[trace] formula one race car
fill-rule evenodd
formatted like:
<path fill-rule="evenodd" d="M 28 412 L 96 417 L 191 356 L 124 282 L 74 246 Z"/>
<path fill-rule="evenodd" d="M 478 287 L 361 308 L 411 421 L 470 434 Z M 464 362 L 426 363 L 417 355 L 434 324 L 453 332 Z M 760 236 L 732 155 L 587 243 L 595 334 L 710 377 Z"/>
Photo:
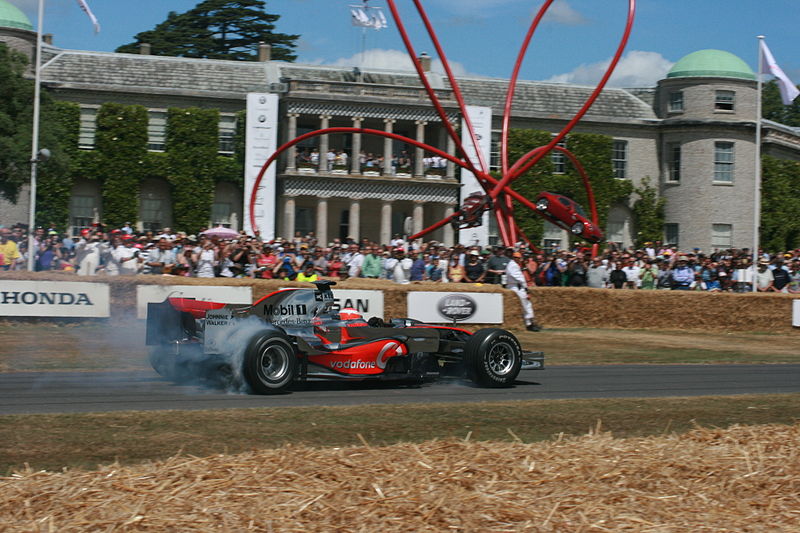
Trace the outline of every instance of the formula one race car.
<path fill-rule="evenodd" d="M 177 379 L 189 369 L 201 367 L 206 371 L 229 377 L 233 383 L 253 393 L 268 394 L 284 392 L 295 382 L 316 379 L 351 380 L 386 379 L 422 381 L 432 375 L 468 378 L 481 386 L 502 387 L 513 385 L 522 367 L 542 369 L 545 357 L 539 352 L 523 352 L 517 339 L 512 333 L 498 328 L 482 329 L 474 333 L 458 327 L 430 325 L 406 318 L 386 322 L 377 316 L 366 321 L 353 309 L 335 310 L 330 281 L 317 281 L 315 289 L 293 288 L 280 290 L 269 294 L 250 306 L 199 301 L 188 298 L 168 298 L 165 302 L 148 304 L 146 344 L 150 347 L 150 362 L 158 373 L 170 379 Z"/>

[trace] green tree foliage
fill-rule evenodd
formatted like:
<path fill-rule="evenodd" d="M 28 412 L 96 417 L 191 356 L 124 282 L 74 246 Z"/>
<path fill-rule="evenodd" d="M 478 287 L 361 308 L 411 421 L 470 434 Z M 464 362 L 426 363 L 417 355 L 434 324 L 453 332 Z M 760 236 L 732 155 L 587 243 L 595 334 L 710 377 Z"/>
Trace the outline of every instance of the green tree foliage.
<path fill-rule="evenodd" d="M 140 43 L 149 43 L 153 55 L 234 60 L 256 60 L 259 41 L 272 45 L 272 59 L 295 61 L 294 49 L 299 36 L 274 32 L 276 22 L 281 16 L 266 13 L 264 0 L 204 0 L 192 9 L 184 13 L 170 12 L 166 20 L 151 30 L 137 34 L 134 42 L 118 47 L 116 52 L 138 53 Z"/>
<path fill-rule="evenodd" d="M 17 201 L 21 187 L 31 181 L 31 155 L 34 84 L 23 77 L 28 59 L 23 55 L 7 48 L 5 44 L 0 43 L 0 194 L 13 202 Z M 43 91 L 41 99 L 39 145 L 52 153 L 50 159 L 40 162 L 37 167 L 37 224 L 62 223 L 64 217 L 50 209 L 51 204 L 68 200 L 70 184 L 65 176 L 69 163 L 69 144 L 71 138 L 65 130 L 68 125 L 63 122 L 59 106 L 53 103 L 48 94 Z M 52 194 L 65 194 L 65 197 L 55 199 Z"/>
<path fill-rule="evenodd" d="M 42 138 L 45 147 L 56 146 L 57 154 L 55 160 L 40 163 L 37 178 L 37 200 L 36 219 L 37 225 L 54 226 L 63 230 L 68 226 L 69 205 L 72 192 L 73 181 L 70 169 L 78 153 L 78 145 L 80 110 L 78 104 L 56 101 L 43 107 L 41 123 L 51 125 L 59 130 L 57 140 L 51 133 Z"/>
<path fill-rule="evenodd" d="M 800 97 L 796 98 L 793 103 L 787 106 L 783 104 L 778 86 L 776 82 L 773 80 L 763 85 L 762 100 L 762 117 L 782 124 L 794 127 L 800 127 Z"/>
<path fill-rule="evenodd" d="M 211 208 L 218 165 L 217 157 L 219 142 L 218 134 L 219 110 L 194 108 L 180 109 L 173 108 L 168 111 L 166 150 L 168 165 L 168 180 L 172 185 L 174 225 L 179 228 L 194 231 L 207 224 L 211 217 Z"/>
<path fill-rule="evenodd" d="M 105 103 L 98 112 L 95 145 L 100 160 L 96 162 L 100 174 L 93 177 L 100 178 L 102 185 L 103 213 L 103 222 L 114 227 L 120 227 L 127 221 L 132 221 L 138 219 L 138 206 L 139 186 L 147 153 L 147 132 L 148 118 L 147 111 L 143 106 Z"/>
<path fill-rule="evenodd" d="M 782 251 L 800 247 L 800 162 L 778 159 L 765 155 L 762 159 L 762 181 L 761 218 L 760 243 L 763 249 L 774 252 Z"/>
<path fill-rule="evenodd" d="M 576 133 L 568 136 L 567 147 L 580 161 L 589 177 L 595 198 L 600 225 L 604 228 L 610 208 L 617 203 L 626 202 L 633 189 L 629 180 L 619 180 L 614 177 L 611 159 L 613 140 L 607 136 L 595 134 Z M 549 154 L 541 160 L 527 173 L 514 182 L 513 188 L 532 202 L 539 192 L 545 191 L 566 195 L 581 204 L 589 214 L 590 208 L 583 181 L 576 169 L 566 159 L 566 173 L 555 175 L 552 158 Z M 529 130 L 510 130 L 509 135 L 509 158 L 512 163 L 523 155 L 536 147 L 546 145 L 551 139 L 551 134 L 543 131 Z M 543 234 L 543 223 L 541 218 L 529 209 L 520 205 L 515 205 L 515 216 L 522 229 L 534 243 L 541 239 Z"/>
<path fill-rule="evenodd" d="M 660 198 L 657 189 L 651 185 L 649 177 L 645 177 L 642 181 L 639 187 L 635 188 L 634 191 L 638 197 L 633 206 L 633 212 L 635 225 L 637 229 L 637 233 L 635 245 L 640 249 L 645 242 L 654 242 L 662 239 L 665 216 L 664 210 L 666 202 L 664 198 Z"/>

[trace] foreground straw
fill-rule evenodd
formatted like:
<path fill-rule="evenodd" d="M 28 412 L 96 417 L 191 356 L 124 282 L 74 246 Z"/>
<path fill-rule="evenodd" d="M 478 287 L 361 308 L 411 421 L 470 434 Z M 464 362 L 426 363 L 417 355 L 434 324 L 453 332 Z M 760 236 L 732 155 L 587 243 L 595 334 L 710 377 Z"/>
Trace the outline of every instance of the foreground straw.
<path fill-rule="evenodd" d="M 455 441 L 436 441 L 380 447 L 363 446 L 338 449 L 316 449 L 292 446 L 237 455 L 199 458 L 181 456 L 133 467 L 106 466 L 92 472 L 22 472 L 0 480 L 0 530 L 7 531 L 459 531 L 796 531 L 800 522 L 800 426 L 775 426 L 734 427 L 727 430 L 698 429 L 681 436 L 621 439 L 596 431 L 584 437 L 535 444 Z"/>

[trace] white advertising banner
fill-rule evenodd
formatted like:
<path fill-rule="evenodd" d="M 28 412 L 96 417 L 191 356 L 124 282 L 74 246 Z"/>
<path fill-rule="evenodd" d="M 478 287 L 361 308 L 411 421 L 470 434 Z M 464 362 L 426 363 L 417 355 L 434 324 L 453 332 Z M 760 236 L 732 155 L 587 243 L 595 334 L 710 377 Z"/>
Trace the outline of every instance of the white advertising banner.
<path fill-rule="evenodd" d="M 249 305 L 253 303 L 252 294 L 252 287 L 218 286 L 186 285 L 137 285 L 137 317 L 141 319 L 147 318 L 147 304 L 162 302 L 168 297 L 194 298 L 201 301 L 210 301 L 228 304 L 242 304 Z"/>
<path fill-rule="evenodd" d="M 454 320 L 458 323 L 503 324 L 503 295 L 495 293 L 465 293 L 433 292 L 409 292 L 407 301 L 409 318 L 431 323 L 441 323 L 452 324 Z"/>
<path fill-rule="evenodd" d="M 254 234 L 250 222 L 250 197 L 257 177 L 268 158 L 276 151 L 278 134 L 278 94 L 249 93 L 247 97 L 246 146 L 245 154 L 244 229 L 249 234 Z M 276 171 L 276 163 L 273 163 L 264 175 L 260 184 L 254 209 L 255 221 L 261 237 L 265 240 L 275 239 Z"/>
<path fill-rule="evenodd" d="M 384 295 L 382 291 L 370 290 L 340 290 L 332 289 L 335 301 L 334 310 L 338 310 L 342 308 L 352 308 L 358 311 L 366 319 L 374 317 L 384 318 Z"/>
<path fill-rule="evenodd" d="M 488 165 L 490 160 L 491 150 L 492 116 L 492 111 L 490 107 L 474 106 L 466 106 L 466 111 L 470 119 L 483 155 Z M 488 245 L 489 233 L 489 221 L 490 211 L 484 214 L 482 226 L 459 230 L 459 243 L 468 246 L 478 244 L 482 246 Z M 484 193 L 484 189 L 472 173 L 462 167 L 461 176 L 460 202 L 462 205 L 466 197 L 475 192 Z M 466 122 L 462 118 L 462 137 L 461 141 L 469 158 L 478 169 L 480 167 L 474 144 L 466 126 Z"/>
<path fill-rule="evenodd" d="M 110 316 L 110 289 L 108 284 L 102 283 L 74 282 L 55 282 L 3 280 L 0 290 L 0 316 L 35 317 L 53 317 L 104 318 Z"/>
<path fill-rule="evenodd" d="M 793 302 L 793 316 L 792 325 L 795 327 L 800 327 L 800 299 L 794 299 Z"/>

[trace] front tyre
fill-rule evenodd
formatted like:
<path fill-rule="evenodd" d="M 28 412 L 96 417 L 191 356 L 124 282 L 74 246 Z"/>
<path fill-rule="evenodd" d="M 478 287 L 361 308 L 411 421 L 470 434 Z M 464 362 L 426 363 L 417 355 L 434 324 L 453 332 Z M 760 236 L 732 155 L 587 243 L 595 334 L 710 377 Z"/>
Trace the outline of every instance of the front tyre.
<path fill-rule="evenodd" d="M 496 328 L 480 329 L 468 339 L 465 348 L 465 360 L 468 377 L 474 382 L 482 386 L 497 388 L 511 386 L 519 374 L 522 362 L 522 349 L 516 337 L 506 330 Z"/>
<path fill-rule="evenodd" d="M 584 226 L 582 222 L 579 221 L 574 223 L 571 227 L 571 232 L 574 234 L 579 236 L 583 234 Z"/>
<path fill-rule="evenodd" d="M 277 332 L 270 331 L 257 334 L 250 342 L 245 352 L 242 364 L 242 373 L 251 390 L 257 394 L 276 394 L 285 392 L 294 380 L 298 370 L 298 359 L 292 345 L 286 336 Z"/>

